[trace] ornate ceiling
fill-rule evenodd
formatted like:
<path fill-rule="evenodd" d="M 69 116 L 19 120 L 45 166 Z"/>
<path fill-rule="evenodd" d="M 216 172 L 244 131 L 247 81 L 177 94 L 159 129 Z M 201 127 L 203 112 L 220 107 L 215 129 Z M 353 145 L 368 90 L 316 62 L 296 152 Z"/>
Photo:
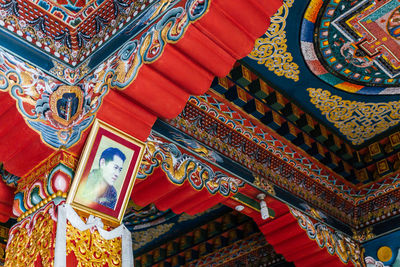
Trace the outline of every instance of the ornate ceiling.
<path fill-rule="evenodd" d="M 356 92 L 360 94 L 398 94 L 398 79 L 399 59 L 398 23 L 397 19 L 399 6 L 396 1 L 380 1 L 376 3 L 372 1 L 351 2 L 339 1 L 312 1 L 305 12 L 303 23 L 301 44 L 308 66 L 315 75 L 337 88 L 349 92 Z M 318 9 L 318 16 L 313 15 Z"/>
<path fill-rule="evenodd" d="M 0 148 L 0 161 L 4 162 L 3 178 L 15 182 L 13 174 L 26 177 L 35 165 L 60 148 L 79 155 L 94 118 L 100 118 L 144 140 L 148 137 L 148 148 L 134 193 L 135 204 L 144 206 L 153 203 L 161 210 L 144 211 L 171 220 L 184 210 L 194 213 L 203 212 L 226 199 L 254 201 L 257 192 L 263 192 L 311 216 L 315 223 L 322 222 L 337 230 L 362 242 L 393 230 L 399 221 L 398 215 L 400 194 L 400 131 L 398 58 L 399 32 L 399 1 L 286 0 L 271 20 L 270 28 L 266 31 L 262 24 L 275 7 L 262 7 L 256 1 L 245 10 L 240 3 L 230 5 L 227 1 L 188 0 L 134 1 L 25 1 L 0 1 L 0 89 L 3 97 L 0 121 L 4 127 L 0 133 L 1 140 L 12 140 L 10 145 Z M 185 200 L 194 196 L 193 187 L 205 199 L 197 208 Z M 131 208 L 125 222 L 134 230 L 139 220 L 127 219 L 142 212 Z M 195 170 L 184 169 L 184 163 L 195 164 Z M 234 62 L 240 58 L 230 73 L 224 77 Z M 242 58 L 252 46 L 251 54 Z M 150 196 L 145 189 L 155 190 Z M 233 28 L 229 32 L 223 31 L 228 26 Z M 264 30 L 264 35 L 252 42 Z M 157 182 L 166 187 L 154 187 Z M 210 12 L 211 4 L 217 7 Z"/>
<path fill-rule="evenodd" d="M 355 148 L 361 148 L 394 132 L 399 121 L 398 108 L 396 68 L 396 55 L 398 40 L 390 35 L 389 29 L 396 14 L 397 6 L 390 1 L 379 1 L 379 5 L 373 5 L 374 1 L 353 2 L 349 1 L 285 1 L 285 8 L 271 20 L 274 26 L 261 38 L 257 40 L 255 48 L 243 62 L 252 68 L 271 85 L 301 107 L 318 121 L 324 123 L 329 129 Z M 301 27 L 289 27 L 297 24 Z M 373 52 L 367 49 L 377 49 Z"/>
<path fill-rule="evenodd" d="M 398 181 L 400 164 L 398 123 L 400 118 L 396 72 L 396 48 L 398 40 L 395 34 L 398 6 L 397 1 L 380 1 L 378 5 L 372 1 L 353 2 L 349 1 L 285 1 L 284 5 L 272 18 L 272 25 L 264 35 L 256 41 L 254 50 L 237 64 L 227 77 L 214 79 L 209 92 L 199 97 L 191 97 L 182 114 L 167 123 L 194 139 L 170 133 L 160 122 L 153 128 L 178 143 L 233 172 L 239 177 L 263 188 L 263 180 L 275 184 L 275 196 L 301 209 L 300 205 L 318 207 L 327 223 L 346 233 L 346 228 L 337 224 L 336 219 L 361 231 L 353 236 L 363 241 L 394 229 L 398 223 Z M 241 164 L 245 168 L 232 167 L 230 161 Z M 290 27 L 301 23 L 301 27 Z M 370 51 L 376 48 L 375 55 Z M 294 195 L 300 199 L 291 199 Z"/>
<path fill-rule="evenodd" d="M 202 94 L 214 76 L 226 74 L 235 60 L 246 55 L 251 48 L 253 40 L 265 30 L 266 18 L 275 11 L 279 3 L 267 7 L 257 3 L 253 5 L 226 5 L 225 1 L 214 3 L 202 0 L 188 1 L 134 1 L 130 2 L 114 1 L 92 2 L 85 4 L 78 2 L 73 7 L 71 3 L 3 1 L 0 7 L 1 50 L 0 65 L 1 90 L 3 97 L 3 113 L 9 112 L 16 120 L 10 120 L 10 116 L 4 116 L 4 125 L 8 125 L 8 140 L 16 140 L 10 150 L 6 149 L 1 153 L 7 169 L 14 174 L 22 176 L 57 149 L 64 148 L 79 154 L 88 129 L 96 116 L 113 124 L 121 124 L 124 130 L 144 140 L 157 117 L 174 117 L 180 112 L 190 94 Z M 243 27 L 252 13 L 257 14 L 256 23 L 251 22 L 252 27 Z M 132 117 L 138 120 L 139 128 L 125 122 Z M 230 35 L 223 32 L 224 27 L 232 27 L 233 31 Z M 213 23 L 221 23 L 222 28 L 210 27 Z M 22 133 L 28 133 L 22 143 L 19 138 Z M 215 10 L 208 12 L 213 5 L 219 6 Z M 233 19 L 225 14 L 236 13 Z M 236 11 L 249 9 L 246 13 Z M 163 60 L 157 61 L 162 54 Z M 197 27 L 191 27 L 195 21 Z M 17 162 L 26 162 L 23 166 Z M 154 94 L 153 101 L 148 101 Z M 26 153 L 19 153 L 23 148 Z M 172 66 L 176 71 L 170 72 Z"/>

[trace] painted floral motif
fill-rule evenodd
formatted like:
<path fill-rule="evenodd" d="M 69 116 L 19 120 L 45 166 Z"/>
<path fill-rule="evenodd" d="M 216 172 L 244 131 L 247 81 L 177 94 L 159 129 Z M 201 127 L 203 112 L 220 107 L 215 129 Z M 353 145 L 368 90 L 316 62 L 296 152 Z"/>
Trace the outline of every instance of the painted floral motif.
<path fill-rule="evenodd" d="M 128 25 L 136 16 L 141 17 L 140 13 L 148 9 L 152 1 L 148 0 L 141 1 L 127 0 L 129 1 L 105 0 L 90 1 L 85 8 L 81 8 L 67 9 L 72 5 L 72 1 L 61 1 L 65 4 L 60 6 L 51 1 L 45 0 L 37 0 L 33 1 L 39 8 L 30 5 L 21 7 L 17 1 L 12 0 L 1 6 L 0 7 L 0 25 L 9 31 L 19 36 L 27 42 L 43 52 L 51 54 L 62 61 L 74 67 L 86 59 L 99 47 L 124 26 Z M 56 22 L 49 19 L 49 13 L 57 17 Z M 166 0 L 171 3 L 167 6 L 169 9 L 174 0 Z M 160 12 L 160 10 L 152 8 L 153 12 Z M 78 4 L 83 3 L 81 0 L 74 2 Z M 152 7 L 160 5 L 158 3 L 154 3 Z M 153 15 L 156 17 L 159 13 Z M 82 10 L 75 14 L 80 9 Z"/>
<path fill-rule="evenodd" d="M 400 39 L 400 8 L 396 8 L 398 9 L 395 9 L 388 19 L 387 26 L 388 31 L 391 36 L 397 39 Z"/>
<path fill-rule="evenodd" d="M 111 82 L 111 86 L 123 89 L 133 81 L 143 63 L 148 64 L 153 62 L 159 58 L 163 51 L 166 43 L 175 43 L 183 36 L 188 26 L 202 16 L 208 8 L 209 4 L 209 0 L 188 0 L 184 7 L 177 7 L 170 10 L 155 24 L 150 27 L 140 38 L 127 42 L 117 55 L 108 62 L 114 68 L 113 75 Z"/>
<path fill-rule="evenodd" d="M 69 189 L 77 163 L 77 158 L 71 154 L 61 150 L 56 152 L 45 162 L 37 166 L 30 172 L 24 176 L 22 178 L 18 183 L 15 196 L 14 195 L 13 214 L 20 219 L 20 216 L 40 205 L 50 198 L 54 197 L 62 197 L 63 194 L 66 195 Z"/>

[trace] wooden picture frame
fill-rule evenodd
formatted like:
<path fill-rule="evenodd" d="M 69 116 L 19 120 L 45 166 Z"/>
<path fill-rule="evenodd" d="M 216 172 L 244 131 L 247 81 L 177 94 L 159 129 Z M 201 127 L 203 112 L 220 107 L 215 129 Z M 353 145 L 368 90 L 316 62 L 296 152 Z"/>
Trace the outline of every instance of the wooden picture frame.
<path fill-rule="evenodd" d="M 94 215 L 108 222 L 113 225 L 117 225 L 121 224 L 132 189 L 145 149 L 145 143 L 125 133 L 106 123 L 96 119 L 89 135 L 82 153 L 68 197 L 66 203 L 68 203 L 80 213 Z"/>

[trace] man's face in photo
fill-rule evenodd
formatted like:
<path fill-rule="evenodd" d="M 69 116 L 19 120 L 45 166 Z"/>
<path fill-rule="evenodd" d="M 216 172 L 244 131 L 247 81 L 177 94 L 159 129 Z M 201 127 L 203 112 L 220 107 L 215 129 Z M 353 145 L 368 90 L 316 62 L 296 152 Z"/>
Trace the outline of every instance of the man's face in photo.
<path fill-rule="evenodd" d="M 100 160 L 100 166 L 102 173 L 103 178 L 109 185 L 113 185 L 118 178 L 122 170 L 123 164 L 124 163 L 122 159 L 118 156 L 114 154 L 113 160 L 107 162 L 103 159 Z"/>

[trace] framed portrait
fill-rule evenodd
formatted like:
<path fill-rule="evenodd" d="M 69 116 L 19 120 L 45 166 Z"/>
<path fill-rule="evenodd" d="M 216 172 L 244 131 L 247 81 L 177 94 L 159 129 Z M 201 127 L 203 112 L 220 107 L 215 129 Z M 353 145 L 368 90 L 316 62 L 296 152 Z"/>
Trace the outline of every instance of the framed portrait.
<path fill-rule="evenodd" d="M 88 214 L 92 214 L 114 225 L 119 225 L 122 220 L 142 158 L 145 149 L 145 143 L 117 129 L 106 123 L 96 119 L 89 135 L 82 153 L 68 197 L 66 202 L 81 213 Z"/>

